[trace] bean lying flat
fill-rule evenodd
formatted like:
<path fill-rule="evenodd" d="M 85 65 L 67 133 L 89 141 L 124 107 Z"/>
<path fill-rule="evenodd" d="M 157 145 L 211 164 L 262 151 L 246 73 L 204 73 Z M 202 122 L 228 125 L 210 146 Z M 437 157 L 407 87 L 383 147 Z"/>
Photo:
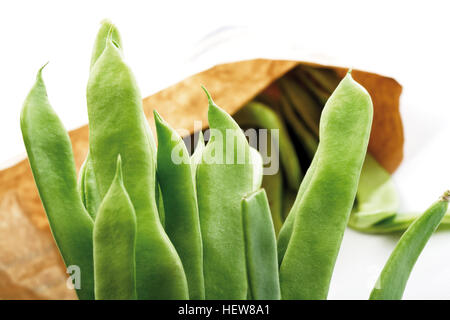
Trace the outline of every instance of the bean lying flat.
<path fill-rule="evenodd" d="M 361 170 L 367 149 L 373 114 L 372 102 L 366 90 L 354 81 L 349 72 L 327 102 L 321 117 L 320 130 L 320 143 L 317 153 L 318 158 L 316 168 L 307 188 L 302 197 L 297 211 L 290 213 L 295 215 L 293 230 L 280 269 L 280 278 L 281 290 L 283 299 L 326 299 L 330 280 L 343 235 L 355 197 Z"/>
<path fill-rule="evenodd" d="M 246 249 L 247 269 L 248 277 L 250 298 L 257 300 L 276 300 L 280 299 L 280 292 L 275 234 L 267 198 L 265 191 L 261 189 L 242 199 L 242 212 Z"/>
<path fill-rule="evenodd" d="M 124 62 L 120 51 L 109 35 L 104 50 L 98 58 L 91 70 L 87 88 L 87 102 L 88 106 L 90 151 L 96 179 L 101 196 L 104 197 L 109 188 L 114 177 L 116 158 L 120 154 L 122 158 L 124 184 L 134 206 L 137 218 L 136 259 L 137 290 L 139 299 L 188 299 L 187 282 L 179 256 L 165 233 L 160 221 L 155 198 L 156 190 L 155 178 L 156 170 L 155 156 L 153 146 L 154 142 L 148 127 L 142 108 L 141 97 L 131 70 Z"/>
<path fill-rule="evenodd" d="M 72 266 L 78 266 L 81 272 L 80 281 L 80 289 L 76 290 L 79 299 L 94 299 L 94 276 L 92 250 L 92 239 L 93 221 L 84 208 L 81 198 L 77 190 L 76 170 L 69 136 L 48 101 L 46 89 L 42 77 L 42 68 L 38 73 L 36 81 L 24 103 L 21 115 L 21 129 L 33 176 L 51 228 L 56 243 L 67 267 Z"/>
<path fill-rule="evenodd" d="M 389 173 L 368 153 L 365 160 L 361 173 L 360 181 L 358 187 L 356 205 L 349 220 L 349 226 L 358 230 L 364 230 L 384 220 L 389 219 L 394 216 L 399 207 L 399 202 L 395 188 Z"/>
<path fill-rule="evenodd" d="M 432 234 L 439 225 L 448 207 L 448 202 L 450 199 L 450 191 L 447 191 L 441 198 L 428 209 L 425 213 L 412 223 L 400 239 L 382 271 L 377 283 L 370 296 L 370 300 L 397 300 L 402 298 L 405 287 L 410 274 L 419 256 Z"/>
<path fill-rule="evenodd" d="M 120 155 L 117 162 L 117 169 L 112 183 L 99 208 L 97 218 L 94 224 L 93 246 L 94 252 L 95 288 L 95 298 L 98 300 L 127 300 L 136 299 L 135 252 L 136 224 L 136 218 L 134 208 L 123 184 Z"/>
<path fill-rule="evenodd" d="M 158 139 L 157 164 L 157 173 L 158 179 L 161 189 L 164 206 L 165 218 L 165 229 L 181 259 L 187 279 L 190 299 L 200 300 L 205 298 L 205 291 L 203 273 L 203 252 L 196 193 L 195 186 L 192 176 L 192 168 L 189 153 L 182 139 L 175 130 L 170 127 L 168 123 L 164 121 L 158 113 L 154 110 L 154 115 Z"/>
<path fill-rule="evenodd" d="M 253 166 L 249 162 L 249 146 L 245 136 L 235 121 L 224 111 L 215 104 L 207 92 L 209 103 L 208 118 L 211 131 L 211 137 L 202 154 L 202 161 L 198 164 L 196 177 L 197 193 L 204 253 L 204 270 L 206 299 L 247 299 L 247 283 L 245 249 L 241 212 L 241 200 L 244 196 L 252 191 L 253 177 Z M 245 158 L 242 163 L 238 163 L 239 154 Z M 227 133 L 235 137 L 227 139 Z M 234 157 L 227 159 L 227 154 Z"/>

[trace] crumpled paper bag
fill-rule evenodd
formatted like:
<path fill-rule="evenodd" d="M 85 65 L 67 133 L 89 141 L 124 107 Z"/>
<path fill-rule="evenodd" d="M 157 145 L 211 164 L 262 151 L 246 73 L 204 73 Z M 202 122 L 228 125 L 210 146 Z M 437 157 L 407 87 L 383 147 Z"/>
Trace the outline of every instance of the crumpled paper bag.
<path fill-rule="evenodd" d="M 0 299 L 76 299 L 76 293 L 66 285 L 68 276 L 52 235 L 26 158 L 10 168 L 0 171 Z M 217 104 L 232 114 L 251 100 L 268 86 L 300 63 L 317 65 L 313 63 L 284 60 L 255 59 L 218 65 L 194 75 L 143 100 L 144 112 L 155 134 L 152 110 L 156 109 L 173 127 L 187 129 L 192 133 L 194 129 L 194 121 L 200 120 L 207 127 L 207 99 L 199 86 L 203 85 L 209 90 Z M 376 74 L 353 69 L 352 76 L 370 92 L 374 105 L 374 116 L 369 149 L 375 157 L 388 171 L 393 172 L 401 162 L 403 155 L 403 130 L 399 110 L 399 99 L 402 88 L 394 79 Z M 69 132 L 78 170 L 87 154 L 88 144 L 88 127 L 85 126 Z M 347 71 L 346 67 L 328 67 L 335 69 L 342 78 Z"/>

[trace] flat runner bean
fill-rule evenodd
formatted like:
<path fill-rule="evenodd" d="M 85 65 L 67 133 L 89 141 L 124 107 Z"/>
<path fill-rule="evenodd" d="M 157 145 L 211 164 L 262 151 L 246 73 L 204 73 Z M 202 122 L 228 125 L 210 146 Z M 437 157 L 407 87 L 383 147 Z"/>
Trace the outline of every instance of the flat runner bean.
<path fill-rule="evenodd" d="M 294 225 L 290 239 L 280 267 L 280 278 L 281 290 L 283 299 L 326 299 L 333 269 L 343 235 L 355 197 L 361 170 L 367 149 L 373 114 L 372 102 L 366 90 L 354 81 L 349 72 L 327 102 L 321 117 L 320 130 L 320 141 L 317 164 L 314 173 L 295 213 Z"/>
<path fill-rule="evenodd" d="M 396 246 L 383 269 L 370 296 L 370 300 L 397 300 L 402 298 L 405 287 L 410 274 L 418 258 L 432 234 L 439 225 L 444 215 L 448 208 L 448 202 L 450 199 L 450 191 L 448 191 L 422 215 L 413 222 L 402 236 Z"/>

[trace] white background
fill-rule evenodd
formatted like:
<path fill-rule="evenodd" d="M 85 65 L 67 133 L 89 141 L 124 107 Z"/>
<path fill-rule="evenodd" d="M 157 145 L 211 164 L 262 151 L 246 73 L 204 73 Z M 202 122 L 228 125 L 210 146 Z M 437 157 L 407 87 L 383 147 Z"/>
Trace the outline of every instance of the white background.
<path fill-rule="evenodd" d="M 19 127 L 19 117 L 21 106 L 40 66 L 50 60 L 44 74 L 50 100 L 68 130 L 87 123 L 85 92 L 91 48 L 100 22 L 103 18 L 109 18 L 118 26 L 123 37 L 127 61 L 135 72 L 143 96 L 149 95 L 198 71 L 215 63 L 252 57 L 295 58 L 296 52 L 312 52 L 334 58 L 347 66 L 373 71 L 396 78 L 404 87 L 401 104 L 405 133 L 405 160 L 394 176 L 401 196 L 403 210 L 422 211 L 446 189 L 450 187 L 450 130 L 449 126 L 450 22 L 445 1 L 378 1 L 374 2 L 352 1 L 178 1 L 40 1 L 1 1 L 0 9 L 0 165 L 6 166 L 25 154 Z M 329 298 L 352 299 L 366 299 L 375 280 L 398 237 L 364 235 L 347 230 L 332 282 Z M 450 299 L 450 231 L 442 231 L 433 236 L 412 273 L 404 298 Z"/>

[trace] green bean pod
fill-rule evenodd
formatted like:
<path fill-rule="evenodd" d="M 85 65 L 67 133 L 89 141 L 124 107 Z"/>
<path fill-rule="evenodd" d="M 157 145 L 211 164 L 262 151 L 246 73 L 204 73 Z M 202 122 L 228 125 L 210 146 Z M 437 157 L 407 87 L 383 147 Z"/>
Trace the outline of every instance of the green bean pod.
<path fill-rule="evenodd" d="M 368 153 L 362 168 L 357 194 L 357 201 L 349 220 L 349 226 L 357 230 L 364 230 L 384 220 L 388 220 L 395 215 L 399 207 L 399 202 L 395 188 L 390 175 L 375 159 L 375 158 Z"/>
<path fill-rule="evenodd" d="M 92 69 L 97 60 L 103 52 L 107 44 L 108 38 L 109 36 L 112 42 L 113 41 L 117 48 L 121 50 L 122 46 L 122 42 L 120 34 L 118 30 L 112 22 L 106 19 L 101 22 L 101 26 L 98 32 L 95 40 L 93 49 L 91 55 L 90 69 Z"/>
<path fill-rule="evenodd" d="M 280 106 L 286 120 L 290 126 L 293 130 L 302 145 L 308 156 L 311 160 L 313 158 L 317 150 L 318 144 L 318 140 L 314 134 L 310 132 L 303 122 L 301 121 L 295 113 L 291 104 L 285 96 L 281 96 L 280 101 Z"/>
<path fill-rule="evenodd" d="M 318 67 L 314 67 L 306 65 L 302 65 L 301 67 L 309 76 L 312 82 L 316 84 L 316 86 L 321 88 L 324 92 L 320 94 L 324 103 L 328 100 L 326 93 L 331 94 L 336 88 L 341 80 L 334 70 L 326 68 Z"/>
<path fill-rule="evenodd" d="M 165 212 L 164 205 L 161 188 L 159 183 L 157 180 L 156 184 L 157 186 L 155 189 L 155 196 L 157 203 L 158 212 L 160 221 L 164 229 L 165 227 Z"/>
<path fill-rule="evenodd" d="M 278 81 L 280 88 L 283 92 L 285 97 L 289 100 L 294 109 L 302 119 L 310 131 L 317 137 L 319 134 L 319 124 L 321 113 L 321 108 L 319 105 L 305 88 L 297 83 L 293 80 L 286 77 L 281 77 Z"/>
<path fill-rule="evenodd" d="M 66 266 L 79 266 L 81 283 L 75 283 L 76 293 L 80 299 L 94 299 L 94 277 L 92 249 L 92 243 L 93 221 L 85 209 L 77 189 L 76 171 L 70 139 L 63 125 L 49 103 L 45 86 L 42 77 L 42 67 L 38 72 L 36 81 L 24 103 L 21 115 L 21 129 L 32 173 L 51 228 L 52 233 Z"/>
<path fill-rule="evenodd" d="M 311 69 L 307 69 L 303 66 L 299 66 L 293 70 L 295 77 L 300 80 L 305 87 L 311 92 L 312 92 L 317 99 L 320 105 L 325 105 L 330 95 L 330 93 L 335 90 L 329 91 L 320 85 L 316 80 L 312 74 L 310 74 Z M 337 82 L 339 83 L 339 79 Z"/>
<path fill-rule="evenodd" d="M 379 234 L 405 231 L 421 214 L 417 213 L 397 213 L 399 205 L 399 201 L 395 187 L 390 175 L 370 154 L 367 154 L 363 167 L 358 188 L 356 205 L 350 217 L 348 226 L 353 229 L 361 232 Z M 447 212 L 440 224 L 443 227 L 450 225 L 450 212 Z"/>
<path fill-rule="evenodd" d="M 90 154 L 100 195 L 104 197 L 114 177 L 116 158 L 120 154 L 122 158 L 123 181 L 135 209 L 137 221 L 136 250 L 136 276 L 138 299 L 188 299 L 187 283 L 181 261 L 163 228 L 160 221 L 155 198 L 156 190 L 155 178 L 156 168 L 154 149 L 154 142 L 142 109 L 141 97 L 131 70 L 123 61 L 121 52 L 109 35 L 104 49 L 91 70 L 87 88 L 87 97 L 89 125 Z"/>
<path fill-rule="evenodd" d="M 267 198 L 264 188 L 257 191 L 243 198 L 242 203 L 242 212 L 245 240 L 246 250 L 247 268 L 250 298 L 257 300 L 280 300 L 280 290 L 278 268 L 277 258 L 276 239 Z"/>
<path fill-rule="evenodd" d="M 93 168 L 92 162 L 88 152 L 88 154 L 80 170 L 78 184 L 78 190 L 83 202 L 85 208 L 94 221 L 97 213 L 98 208 L 102 200 L 99 192 Z"/>
<path fill-rule="evenodd" d="M 367 149 L 370 134 L 373 112 L 371 99 L 366 90 L 354 81 L 348 72 L 326 104 L 321 118 L 320 129 L 320 143 L 317 153 L 318 158 L 314 173 L 295 211 L 290 213 L 295 215 L 294 225 L 287 248 L 281 263 L 280 272 L 281 291 L 283 299 L 326 299 L 333 270 L 344 232 L 355 197 L 361 170 Z"/>
<path fill-rule="evenodd" d="M 279 136 L 278 147 L 281 164 L 289 174 L 286 175 L 286 180 L 290 188 L 297 190 L 299 186 L 303 176 L 302 170 L 293 144 L 290 138 L 284 123 L 279 115 L 269 107 L 262 103 L 258 102 L 250 102 L 236 113 L 233 117 L 241 127 L 249 127 L 273 130 L 278 130 Z"/>
<path fill-rule="evenodd" d="M 189 290 L 189 297 L 196 300 L 205 299 L 205 290 L 203 274 L 203 252 L 196 193 L 195 186 L 192 176 L 192 169 L 190 157 L 187 149 L 182 139 L 175 130 L 168 125 L 155 110 L 154 115 L 158 140 L 157 163 L 157 174 L 163 198 L 165 215 L 165 229 L 180 257 L 185 271 Z"/>
<path fill-rule="evenodd" d="M 94 225 L 93 245 L 94 253 L 95 289 L 95 298 L 98 300 L 133 300 L 137 298 L 136 288 L 135 259 L 136 217 L 133 205 L 130 199 L 123 183 L 121 164 L 121 160 L 119 155 L 117 162 L 117 167 L 114 179 L 98 210 L 98 215 Z"/>
<path fill-rule="evenodd" d="M 231 116 L 217 106 L 206 91 L 209 102 L 208 118 L 211 132 L 211 136 L 202 154 L 202 161 L 198 164 L 196 178 L 199 211 L 204 253 L 204 265 L 205 291 L 207 299 L 247 299 L 247 283 L 245 249 L 241 211 L 241 201 L 244 196 L 252 191 L 253 183 L 253 167 L 249 160 L 250 149 L 245 136 Z"/>
<path fill-rule="evenodd" d="M 440 223 L 448 208 L 448 202 L 450 199 L 450 191 L 448 191 L 421 216 L 412 223 L 400 239 L 384 267 L 370 296 L 370 300 L 398 300 L 402 298 L 404 290 L 410 274 L 419 256 L 429 239 Z"/>

